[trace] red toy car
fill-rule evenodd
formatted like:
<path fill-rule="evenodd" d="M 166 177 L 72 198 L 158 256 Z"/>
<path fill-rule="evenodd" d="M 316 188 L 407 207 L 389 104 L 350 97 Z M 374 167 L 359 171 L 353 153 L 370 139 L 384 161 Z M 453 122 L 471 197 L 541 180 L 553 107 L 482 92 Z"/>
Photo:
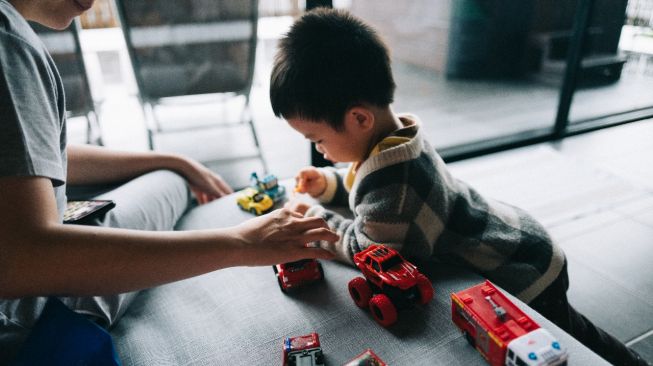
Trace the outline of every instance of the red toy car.
<path fill-rule="evenodd" d="M 362 308 L 369 307 L 373 316 L 378 323 L 385 327 L 392 325 L 397 319 L 397 310 L 411 305 L 415 303 L 426 304 L 432 299 L 434 291 L 429 279 L 418 271 L 412 263 L 408 262 L 395 250 L 381 245 L 371 245 L 366 249 L 354 255 L 354 262 L 366 278 L 356 277 L 348 283 L 349 292 L 356 305 Z"/>
<path fill-rule="evenodd" d="M 313 332 L 312 334 L 285 339 L 283 349 L 283 366 L 324 366 L 324 357 L 320 345 L 318 333 Z"/>
<path fill-rule="evenodd" d="M 297 261 L 280 264 L 272 266 L 277 277 L 279 286 L 283 292 L 310 283 L 320 280 L 324 278 L 323 270 L 321 265 L 316 259 L 305 259 Z"/>
<path fill-rule="evenodd" d="M 388 366 L 370 349 L 368 349 L 362 353 L 342 366 Z"/>

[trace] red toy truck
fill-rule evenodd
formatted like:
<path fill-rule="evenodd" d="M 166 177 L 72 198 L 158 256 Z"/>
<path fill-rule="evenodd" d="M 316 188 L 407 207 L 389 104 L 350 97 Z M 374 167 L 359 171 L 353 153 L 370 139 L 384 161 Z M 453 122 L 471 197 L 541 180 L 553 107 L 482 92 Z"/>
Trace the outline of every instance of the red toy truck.
<path fill-rule="evenodd" d="M 324 358 L 320 344 L 319 337 L 317 333 L 314 332 L 303 336 L 288 338 L 285 339 L 283 349 L 283 366 L 324 366 Z"/>
<path fill-rule="evenodd" d="M 306 284 L 320 280 L 324 278 L 323 270 L 321 264 L 316 259 L 305 259 L 297 261 L 274 265 L 273 268 L 278 280 L 279 287 L 284 292 Z"/>
<path fill-rule="evenodd" d="M 568 357 L 567 351 L 560 344 L 548 331 L 542 328 L 513 303 L 489 281 L 488 281 L 451 295 L 452 301 L 452 319 L 455 325 L 461 329 L 468 342 L 479 351 L 488 362 L 493 366 L 505 365 L 510 366 L 525 366 L 536 365 L 541 366 L 566 365 Z"/>
<path fill-rule="evenodd" d="M 366 278 L 358 277 L 351 280 L 348 286 L 350 294 L 356 305 L 362 308 L 368 307 L 376 321 L 382 326 L 387 327 L 393 324 L 397 319 L 397 310 L 411 305 L 415 303 L 422 304 L 428 303 L 433 297 L 433 287 L 427 277 L 420 273 L 414 265 L 406 260 L 394 249 L 380 245 L 371 245 L 366 249 L 354 255 L 354 262 Z"/>

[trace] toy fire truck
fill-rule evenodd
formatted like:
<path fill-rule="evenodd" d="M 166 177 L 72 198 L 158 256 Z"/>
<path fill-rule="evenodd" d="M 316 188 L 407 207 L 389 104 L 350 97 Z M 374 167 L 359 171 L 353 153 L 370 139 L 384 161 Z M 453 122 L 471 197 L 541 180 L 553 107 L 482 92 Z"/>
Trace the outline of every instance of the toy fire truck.
<path fill-rule="evenodd" d="M 362 308 L 368 307 L 376 321 L 382 326 L 387 327 L 393 324 L 397 319 L 397 310 L 410 306 L 415 303 L 423 305 L 429 302 L 433 296 L 433 288 L 428 278 L 419 272 L 413 264 L 407 261 L 394 249 L 380 245 L 371 245 L 366 249 L 354 255 L 354 262 L 366 278 L 358 277 L 351 280 L 348 285 L 350 294 L 356 305 Z"/>
<path fill-rule="evenodd" d="M 283 366 L 324 366 L 324 358 L 321 347 L 318 334 L 314 332 L 310 334 L 298 337 L 286 338 L 283 347 Z"/>
<path fill-rule="evenodd" d="M 542 328 L 512 302 L 489 281 L 485 282 L 462 291 L 451 294 L 452 302 L 452 319 L 456 326 L 461 329 L 468 342 L 479 351 L 484 358 L 493 366 L 505 365 L 510 366 L 521 366 L 534 365 L 541 366 L 566 365 L 568 357 L 566 349 L 546 330 Z"/>
<path fill-rule="evenodd" d="M 276 275 L 280 289 L 284 292 L 304 285 L 310 283 L 324 279 L 324 273 L 321 265 L 316 259 L 305 259 L 297 261 L 279 264 L 272 266 Z"/>

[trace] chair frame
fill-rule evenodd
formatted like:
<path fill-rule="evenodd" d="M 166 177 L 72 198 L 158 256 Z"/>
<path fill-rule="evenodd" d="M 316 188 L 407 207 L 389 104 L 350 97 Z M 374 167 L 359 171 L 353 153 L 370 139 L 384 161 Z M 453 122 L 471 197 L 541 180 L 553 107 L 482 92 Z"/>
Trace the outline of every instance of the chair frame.
<path fill-rule="evenodd" d="M 143 112 L 146 124 L 148 140 L 148 145 L 151 150 L 155 149 L 154 138 L 156 134 L 219 128 L 230 127 L 247 123 L 251 131 L 257 153 L 249 155 L 223 158 L 203 162 L 207 163 L 215 163 L 254 159 L 260 160 L 264 172 L 268 173 L 268 165 L 263 156 L 250 105 L 250 94 L 253 83 L 258 37 L 257 33 L 258 27 L 258 0 L 249 0 L 253 9 L 249 18 L 250 30 L 248 55 L 247 74 L 245 85 L 241 90 L 226 92 L 220 92 L 195 95 L 223 95 L 222 99 L 241 96 L 245 98 L 243 109 L 239 121 L 235 123 L 228 123 L 208 124 L 177 129 L 163 129 L 156 113 L 156 107 L 164 103 L 165 99 L 179 98 L 193 95 L 182 95 L 159 98 L 149 96 L 146 91 L 145 84 L 142 78 L 140 62 L 136 54 L 132 39 L 132 30 L 127 21 L 128 17 L 123 1 L 130 0 L 116 0 L 115 3 L 117 7 L 128 52 L 138 89 L 138 96 Z"/>
<path fill-rule="evenodd" d="M 86 120 L 86 144 L 104 145 L 103 137 L 100 119 L 98 111 L 100 107 L 99 103 L 95 101 L 92 94 L 88 77 L 86 64 L 82 50 L 80 38 L 81 24 L 78 18 L 75 18 L 71 25 L 64 30 L 60 31 L 53 30 L 51 33 L 53 34 L 69 32 L 73 36 L 74 44 L 74 52 L 76 56 L 77 64 L 77 68 L 80 72 L 80 76 L 82 79 L 82 92 L 87 94 L 90 102 L 86 104 L 82 111 L 72 111 L 66 110 L 66 118 L 80 117 L 83 116 Z M 48 34 L 34 30 L 40 38 Z"/>

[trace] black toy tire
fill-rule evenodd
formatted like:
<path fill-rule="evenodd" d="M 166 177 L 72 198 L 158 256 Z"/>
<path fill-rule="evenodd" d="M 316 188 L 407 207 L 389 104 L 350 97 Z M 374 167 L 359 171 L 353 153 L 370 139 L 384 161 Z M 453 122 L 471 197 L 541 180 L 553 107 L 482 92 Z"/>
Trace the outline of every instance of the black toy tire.
<path fill-rule="evenodd" d="M 475 341 L 474 339 L 469 332 L 465 331 L 463 333 L 466 340 L 474 349 L 475 347 Z"/>
<path fill-rule="evenodd" d="M 369 307 L 372 314 L 374 318 L 378 323 L 384 327 L 389 327 L 397 321 L 398 315 L 397 310 L 395 306 L 387 295 L 383 294 L 378 294 L 373 296 L 369 303 Z"/>
<path fill-rule="evenodd" d="M 349 281 L 348 288 L 350 296 L 356 305 L 361 308 L 366 308 L 369 306 L 369 302 L 372 297 L 372 291 L 368 283 L 363 277 L 357 277 Z"/>

